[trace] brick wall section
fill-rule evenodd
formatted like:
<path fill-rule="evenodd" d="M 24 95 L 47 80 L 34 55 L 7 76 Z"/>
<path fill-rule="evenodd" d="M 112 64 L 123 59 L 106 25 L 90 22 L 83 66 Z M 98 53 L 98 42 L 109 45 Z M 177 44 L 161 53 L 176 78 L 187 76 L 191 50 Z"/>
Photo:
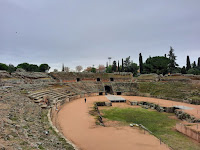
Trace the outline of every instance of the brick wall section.
<path fill-rule="evenodd" d="M 179 123 L 177 123 L 176 126 L 176 130 L 177 130 L 182 133 L 197 141 L 198 142 L 200 142 L 200 133 L 199 132 L 189 128 L 183 124 Z"/>

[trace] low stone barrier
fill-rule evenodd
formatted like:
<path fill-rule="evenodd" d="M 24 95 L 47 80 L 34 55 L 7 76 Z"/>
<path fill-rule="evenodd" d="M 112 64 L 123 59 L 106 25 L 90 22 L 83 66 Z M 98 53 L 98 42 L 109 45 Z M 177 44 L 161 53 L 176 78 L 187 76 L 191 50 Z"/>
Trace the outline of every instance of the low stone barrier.
<path fill-rule="evenodd" d="M 126 103 L 129 105 L 138 105 L 138 102 L 136 101 L 132 101 L 126 100 Z"/>
<path fill-rule="evenodd" d="M 188 122 L 192 123 L 196 123 L 200 122 L 200 119 L 197 119 L 193 116 L 182 111 L 177 109 L 176 111 L 175 109 L 175 115 L 176 115 L 178 119 L 185 120 Z"/>
<path fill-rule="evenodd" d="M 185 120 L 188 122 L 192 123 L 196 123 L 200 122 L 200 119 L 197 119 L 193 116 L 182 111 L 175 107 L 163 107 L 157 104 L 152 103 L 143 101 L 139 101 L 141 102 L 127 100 L 126 103 L 130 105 L 138 105 L 142 107 L 143 108 L 147 109 L 151 108 L 149 109 L 154 109 L 158 111 L 159 112 L 174 113 L 176 114 L 174 115 L 176 115 L 178 119 Z"/>
<path fill-rule="evenodd" d="M 96 102 L 95 104 L 98 106 L 112 106 L 112 103 L 110 102 Z"/>

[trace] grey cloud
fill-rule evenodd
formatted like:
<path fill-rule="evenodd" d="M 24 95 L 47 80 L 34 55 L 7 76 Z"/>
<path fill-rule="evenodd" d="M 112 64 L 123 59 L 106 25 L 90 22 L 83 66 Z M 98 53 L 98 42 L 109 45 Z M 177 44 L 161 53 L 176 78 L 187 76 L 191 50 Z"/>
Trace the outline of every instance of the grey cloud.
<path fill-rule="evenodd" d="M 38 64 L 46 62 L 50 64 L 54 68 L 61 67 L 63 63 L 72 68 L 80 64 L 84 66 L 92 65 L 105 64 L 108 56 L 112 56 L 116 60 L 120 60 L 130 55 L 134 62 L 138 63 L 138 56 L 141 51 L 144 60 L 150 55 L 152 56 L 163 55 L 169 51 L 169 47 L 173 46 L 177 58 L 177 62 L 181 66 L 185 65 L 186 56 L 190 54 L 191 62 L 197 59 L 200 55 L 199 47 L 200 31 L 200 0 L 170 0 L 166 1 L 154 0 L 149 1 L 143 0 L 138 1 L 128 0 L 113 0 L 109 1 L 103 0 L 99 1 L 87 0 L 61 0 L 57 1 L 41 0 L 28 1 L 22 0 L 2 0 L 0 3 L 0 48 L 1 60 L 5 63 L 10 63 L 17 64 L 25 61 Z"/>

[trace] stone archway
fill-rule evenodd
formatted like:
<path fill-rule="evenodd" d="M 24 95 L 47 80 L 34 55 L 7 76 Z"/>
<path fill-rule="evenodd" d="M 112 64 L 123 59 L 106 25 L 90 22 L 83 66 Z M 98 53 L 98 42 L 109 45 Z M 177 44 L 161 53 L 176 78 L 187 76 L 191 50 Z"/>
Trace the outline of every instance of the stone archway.
<path fill-rule="evenodd" d="M 104 86 L 105 90 L 105 93 L 113 94 L 111 86 L 106 86 L 108 85 Z"/>

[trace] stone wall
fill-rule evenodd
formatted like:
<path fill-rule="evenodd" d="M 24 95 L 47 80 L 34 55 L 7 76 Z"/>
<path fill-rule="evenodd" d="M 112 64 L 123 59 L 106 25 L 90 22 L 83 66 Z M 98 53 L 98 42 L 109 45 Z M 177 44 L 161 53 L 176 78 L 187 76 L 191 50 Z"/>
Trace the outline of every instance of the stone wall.
<path fill-rule="evenodd" d="M 176 126 L 176 130 L 184 134 L 197 141 L 198 142 L 200 142 L 200 132 L 197 131 L 186 126 L 186 125 L 179 123 L 177 123 Z"/>
<path fill-rule="evenodd" d="M 123 74 L 106 73 L 84 73 L 66 72 L 60 72 L 54 73 L 56 72 L 52 72 L 48 74 L 59 82 L 61 81 L 64 82 L 72 82 L 77 80 L 78 77 L 80 80 L 81 81 L 97 81 L 97 78 L 101 79 L 100 80 L 100 82 L 110 82 L 111 78 L 115 79 L 114 80 L 114 81 L 118 81 L 123 82 L 123 81 L 128 82 L 132 82 L 133 80 L 133 75 L 131 73 Z"/>

